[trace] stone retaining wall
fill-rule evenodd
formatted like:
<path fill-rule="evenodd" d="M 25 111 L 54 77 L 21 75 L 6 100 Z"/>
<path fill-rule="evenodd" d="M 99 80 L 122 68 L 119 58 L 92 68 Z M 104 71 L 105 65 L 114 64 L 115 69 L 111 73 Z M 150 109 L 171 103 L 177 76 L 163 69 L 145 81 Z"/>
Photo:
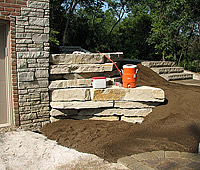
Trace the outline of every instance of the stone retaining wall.
<path fill-rule="evenodd" d="M 123 121 L 135 123 L 141 123 L 148 114 L 152 112 L 152 108 L 163 102 L 165 97 L 162 89 L 143 86 L 134 88 L 126 88 L 115 86 L 115 82 L 120 82 L 121 78 L 112 63 L 102 55 L 98 54 L 53 54 L 50 58 L 51 63 L 50 70 L 51 83 L 49 87 L 50 91 L 51 101 L 50 106 L 51 104 L 52 109 L 50 113 L 52 122 L 62 119 L 70 118 L 73 119 L 81 119 L 117 121 Z M 96 76 L 105 76 L 107 81 L 107 89 L 93 89 L 91 79 Z M 119 66 L 123 58 L 121 53 L 108 53 L 106 55 L 116 62 Z"/>

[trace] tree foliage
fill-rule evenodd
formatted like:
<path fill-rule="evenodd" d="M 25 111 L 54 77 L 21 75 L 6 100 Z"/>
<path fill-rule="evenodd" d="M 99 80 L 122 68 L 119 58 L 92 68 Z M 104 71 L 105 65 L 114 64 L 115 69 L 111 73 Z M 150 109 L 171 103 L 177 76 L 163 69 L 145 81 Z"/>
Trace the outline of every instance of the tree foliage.
<path fill-rule="evenodd" d="M 127 0 L 56 0 L 50 0 L 50 26 L 51 30 L 50 39 L 51 47 L 52 52 L 56 52 L 55 47 L 59 45 L 68 45 L 81 46 L 86 49 L 95 52 L 100 51 L 104 52 L 123 51 L 127 58 L 132 58 L 148 60 L 173 60 L 177 62 L 177 64 L 186 66 L 191 62 L 199 63 L 200 57 L 200 7 L 200 0 L 194 0 L 193 1 L 187 0 L 135 0 L 133 1 Z"/>

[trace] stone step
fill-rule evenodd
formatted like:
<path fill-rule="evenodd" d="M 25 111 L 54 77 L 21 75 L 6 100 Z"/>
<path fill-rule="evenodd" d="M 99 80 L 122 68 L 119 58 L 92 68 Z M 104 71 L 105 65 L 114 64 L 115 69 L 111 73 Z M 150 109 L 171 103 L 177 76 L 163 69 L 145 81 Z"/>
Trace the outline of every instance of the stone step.
<path fill-rule="evenodd" d="M 49 88 L 50 90 L 57 89 L 73 88 L 76 87 L 92 87 L 92 82 L 91 80 L 93 79 L 76 79 L 72 80 L 56 80 L 51 82 Z M 114 82 L 119 82 L 121 81 L 121 77 L 117 77 L 113 78 L 106 78 L 106 81 L 107 85 L 112 85 L 116 83 Z"/>
<path fill-rule="evenodd" d="M 76 101 L 87 101 L 91 100 L 96 101 L 143 101 L 141 102 L 147 101 L 160 102 L 164 102 L 164 98 L 165 98 L 163 90 L 159 88 L 155 88 L 146 86 L 141 86 L 134 88 L 126 88 L 115 86 L 112 87 L 104 89 L 83 88 L 77 88 L 59 89 L 53 90 L 51 93 L 51 101 L 55 102 Z"/>
<path fill-rule="evenodd" d="M 175 73 L 179 73 L 184 72 L 184 68 L 182 67 L 160 67 L 156 68 L 151 68 L 153 71 L 159 74 L 164 74 Z"/>
<path fill-rule="evenodd" d="M 113 101 L 102 101 L 96 102 L 92 101 L 88 101 L 82 102 L 84 101 L 73 101 L 71 102 L 50 102 L 50 106 L 55 109 L 81 109 L 96 108 L 112 108 L 113 106 Z"/>
<path fill-rule="evenodd" d="M 107 63 L 103 64 L 78 64 L 62 65 L 51 65 L 50 68 L 50 74 L 58 74 L 75 73 L 85 73 L 96 72 L 100 72 L 113 71 L 114 68 L 113 63 Z"/>
<path fill-rule="evenodd" d="M 175 62 L 169 61 L 145 61 L 140 63 L 142 64 L 142 65 L 150 68 L 153 67 L 173 67 L 175 64 Z"/>
<path fill-rule="evenodd" d="M 179 80 L 189 79 L 193 79 L 193 74 L 183 73 L 174 73 L 170 74 L 161 74 L 160 76 L 162 77 L 168 81 Z"/>

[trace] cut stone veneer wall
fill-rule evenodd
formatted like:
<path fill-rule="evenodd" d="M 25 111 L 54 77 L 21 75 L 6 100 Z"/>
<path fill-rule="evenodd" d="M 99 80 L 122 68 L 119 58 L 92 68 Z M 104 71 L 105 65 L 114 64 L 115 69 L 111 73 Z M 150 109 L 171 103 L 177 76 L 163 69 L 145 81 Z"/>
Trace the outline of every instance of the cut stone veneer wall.
<path fill-rule="evenodd" d="M 53 54 L 50 58 L 51 65 L 50 68 L 50 79 L 52 80 L 49 87 L 51 96 L 51 105 L 52 109 L 50 113 L 50 118 L 51 122 L 57 121 L 57 120 L 70 118 L 75 119 L 83 119 L 117 121 L 124 121 L 134 123 L 141 123 L 148 114 L 152 112 L 152 108 L 163 102 L 165 97 L 162 89 L 144 86 L 133 88 L 126 88 L 114 86 L 115 82 L 120 82 L 121 78 L 115 68 L 113 64 L 102 55 L 98 54 Z M 96 76 L 105 76 L 107 80 L 107 88 L 103 89 L 93 89 L 92 86 L 91 78 Z M 109 53 L 105 54 L 119 65 L 123 58 L 121 53 Z"/>
<path fill-rule="evenodd" d="M 12 94 L 13 104 L 13 108 L 14 126 L 20 126 L 23 128 L 27 128 L 36 129 L 41 127 L 45 123 L 49 122 L 49 96 L 48 92 L 49 78 L 49 42 L 48 44 L 49 36 L 49 0 L 0 0 L 0 19 L 10 22 L 10 35 L 11 47 L 10 51 L 11 63 Z"/>

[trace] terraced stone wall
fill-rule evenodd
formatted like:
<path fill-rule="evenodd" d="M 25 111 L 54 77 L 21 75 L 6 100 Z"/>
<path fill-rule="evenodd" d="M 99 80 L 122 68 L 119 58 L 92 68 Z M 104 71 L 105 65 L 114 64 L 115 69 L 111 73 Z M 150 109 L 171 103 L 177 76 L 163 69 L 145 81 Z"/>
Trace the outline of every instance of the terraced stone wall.
<path fill-rule="evenodd" d="M 51 65 L 50 68 L 50 76 L 51 82 L 49 87 L 50 91 L 50 103 L 51 107 L 50 118 L 51 122 L 53 122 L 62 119 L 89 119 L 93 120 L 124 121 L 134 123 L 141 123 L 148 114 L 151 113 L 153 108 L 164 101 L 164 91 L 158 88 L 146 87 L 126 88 L 115 86 L 115 82 L 121 82 L 121 77 L 112 63 L 102 55 L 98 54 L 89 54 L 55 54 L 51 55 L 50 60 Z M 93 89 L 91 79 L 97 76 L 105 76 L 107 81 L 107 87 L 104 89 Z M 122 63 L 123 57 L 121 53 L 107 53 L 107 57 L 111 58 L 120 67 Z"/>

